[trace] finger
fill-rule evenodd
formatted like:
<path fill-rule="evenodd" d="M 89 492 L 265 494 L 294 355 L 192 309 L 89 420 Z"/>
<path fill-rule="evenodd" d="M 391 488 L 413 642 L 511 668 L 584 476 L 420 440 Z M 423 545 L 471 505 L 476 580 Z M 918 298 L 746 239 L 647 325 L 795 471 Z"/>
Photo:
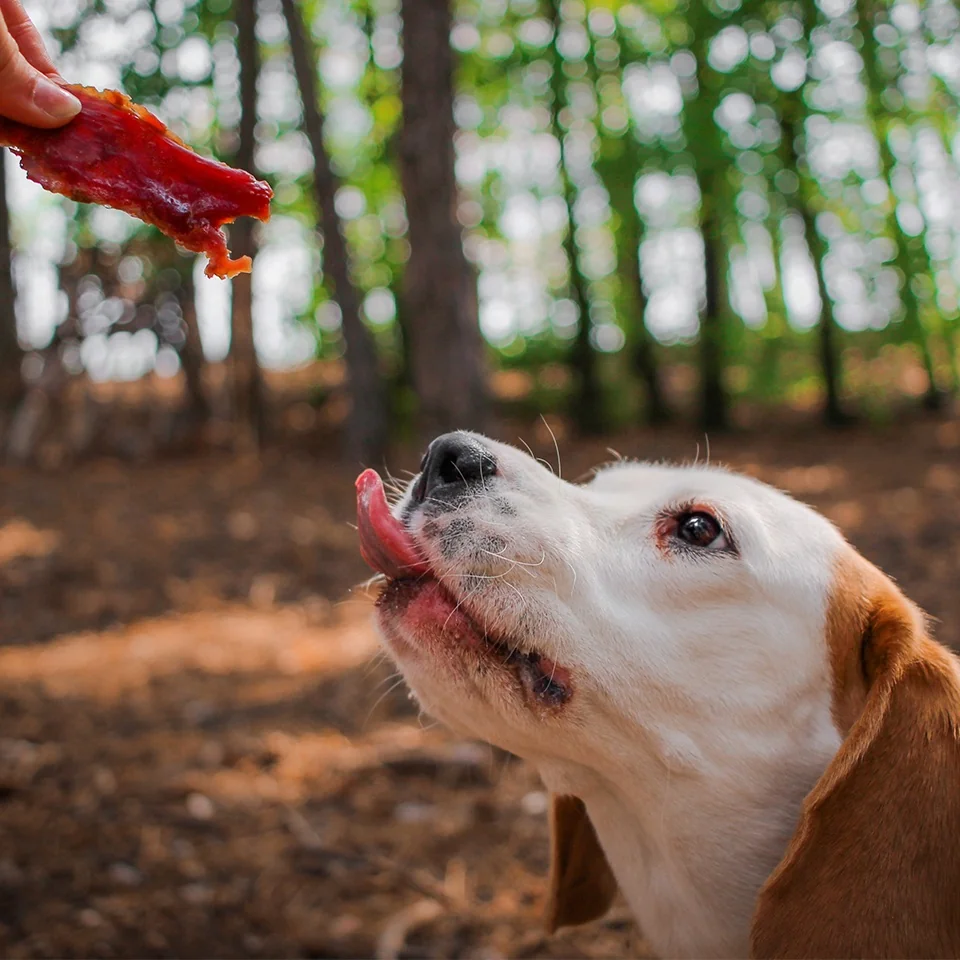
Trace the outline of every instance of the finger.
<path fill-rule="evenodd" d="M 44 74 L 56 76 L 58 72 L 45 47 L 38 31 L 22 7 L 20 0 L 0 0 L 0 20 L 4 21 L 15 43 L 28 63 Z"/>
<path fill-rule="evenodd" d="M 75 97 L 29 63 L 20 52 L 4 21 L 0 17 L 0 115 L 23 123 L 42 128 L 51 128 L 63 125 L 80 111 L 80 103 Z"/>

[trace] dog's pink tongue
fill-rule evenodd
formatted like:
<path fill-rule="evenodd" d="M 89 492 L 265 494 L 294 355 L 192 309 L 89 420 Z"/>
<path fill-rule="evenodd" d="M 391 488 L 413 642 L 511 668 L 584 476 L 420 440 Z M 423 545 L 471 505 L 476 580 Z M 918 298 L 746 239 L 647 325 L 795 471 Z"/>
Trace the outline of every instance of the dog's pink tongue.
<path fill-rule="evenodd" d="M 365 561 L 375 570 L 392 579 L 412 576 L 426 571 L 428 567 L 419 554 L 410 534 L 402 523 L 392 515 L 386 499 L 382 481 L 376 471 L 368 468 L 356 480 L 357 498 L 357 514 L 361 553 Z"/>

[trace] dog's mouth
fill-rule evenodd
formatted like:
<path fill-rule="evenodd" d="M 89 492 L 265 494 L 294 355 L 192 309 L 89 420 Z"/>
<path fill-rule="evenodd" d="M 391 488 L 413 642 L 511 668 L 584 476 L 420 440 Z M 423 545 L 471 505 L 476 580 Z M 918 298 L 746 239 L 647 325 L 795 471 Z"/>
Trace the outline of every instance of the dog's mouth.
<path fill-rule="evenodd" d="M 407 527 L 393 515 L 385 496 L 382 480 L 374 470 L 365 470 L 357 480 L 357 515 L 361 554 L 370 567 L 387 578 L 387 584 L 378 601 L 381 618 L 404 625 L 404 632 L 422 640 L 428 637 L 442 640 L 444 647 L 465 655 L 470 652 L 486 667 L 498 665 L 508 670 L 525 693 L 541 706 L 561 706 L 570 698 L 572 691 L 570 671 L 515 638 L 504 636 L 488 628 L 474 609 L 466 610 L 464 598 L 458 598 L 434 573 Z"/>

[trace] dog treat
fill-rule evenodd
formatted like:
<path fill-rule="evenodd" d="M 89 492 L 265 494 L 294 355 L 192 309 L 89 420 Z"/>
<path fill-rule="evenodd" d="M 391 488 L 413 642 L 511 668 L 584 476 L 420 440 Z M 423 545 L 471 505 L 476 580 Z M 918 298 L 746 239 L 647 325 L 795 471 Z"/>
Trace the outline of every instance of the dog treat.
<path fill-rule="evenodd" d="M 206 275 L 227 278 L 252 269 L 249 256 L 231 260 L 221 226 L 247 215 L 266 222 L 270 214 L 271 187 L 245 171 L 199 156 L 172 134 L 159 119 L 121 93 L 70 84 L 67 88 L 81 101 L 82 111 L 65 126 L 52 130 L 38 129 L 0 117 L 0 146 L 7 146 L 17 153 L 28 177 L 47 189 L 75 200 L 118 208 L 155 226 L 187 250 L 207 255 Z"/>

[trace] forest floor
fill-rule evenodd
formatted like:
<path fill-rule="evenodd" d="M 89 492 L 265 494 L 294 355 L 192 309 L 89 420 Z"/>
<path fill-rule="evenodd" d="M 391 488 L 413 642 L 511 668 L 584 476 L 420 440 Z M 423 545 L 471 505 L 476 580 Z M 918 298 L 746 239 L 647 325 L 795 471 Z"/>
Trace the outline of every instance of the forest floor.
<path fill-rule="evenodd" d="M 521 762 L 453 737 L 420 715 L 377 652 L 368 599 L 349 589 L 367 576 L 352 531 L 353 473 L 314 454 L 270 450 L 258 460 L 217 455 L 139 464 L 100 459 L 56 471 L 0 469 L 0 954 L 7 957 L 644 957 L 644 943 L 622 909 L 587 928 L 544 937 L 540 918 L 547 865 L 546 799 L 533 773 Z M 712 439 L 711 457 L 781 486 L 822 510 L 941 623 L 936 632 L 950 644 L 960 642 L 960 423 L 933 420 L 828 434 L 806 426 Z M 561 439 L 564 476 L 574 478 L 611 455 L 691 459 L 705 444 L 693 431 L 667 431 L 584 445 Z M 552 441 L 539 426 L 524 434 L 539 454 L 554 458 Z M 395 469 L 416 466 L 413 451 L 396 458 Z"/>

